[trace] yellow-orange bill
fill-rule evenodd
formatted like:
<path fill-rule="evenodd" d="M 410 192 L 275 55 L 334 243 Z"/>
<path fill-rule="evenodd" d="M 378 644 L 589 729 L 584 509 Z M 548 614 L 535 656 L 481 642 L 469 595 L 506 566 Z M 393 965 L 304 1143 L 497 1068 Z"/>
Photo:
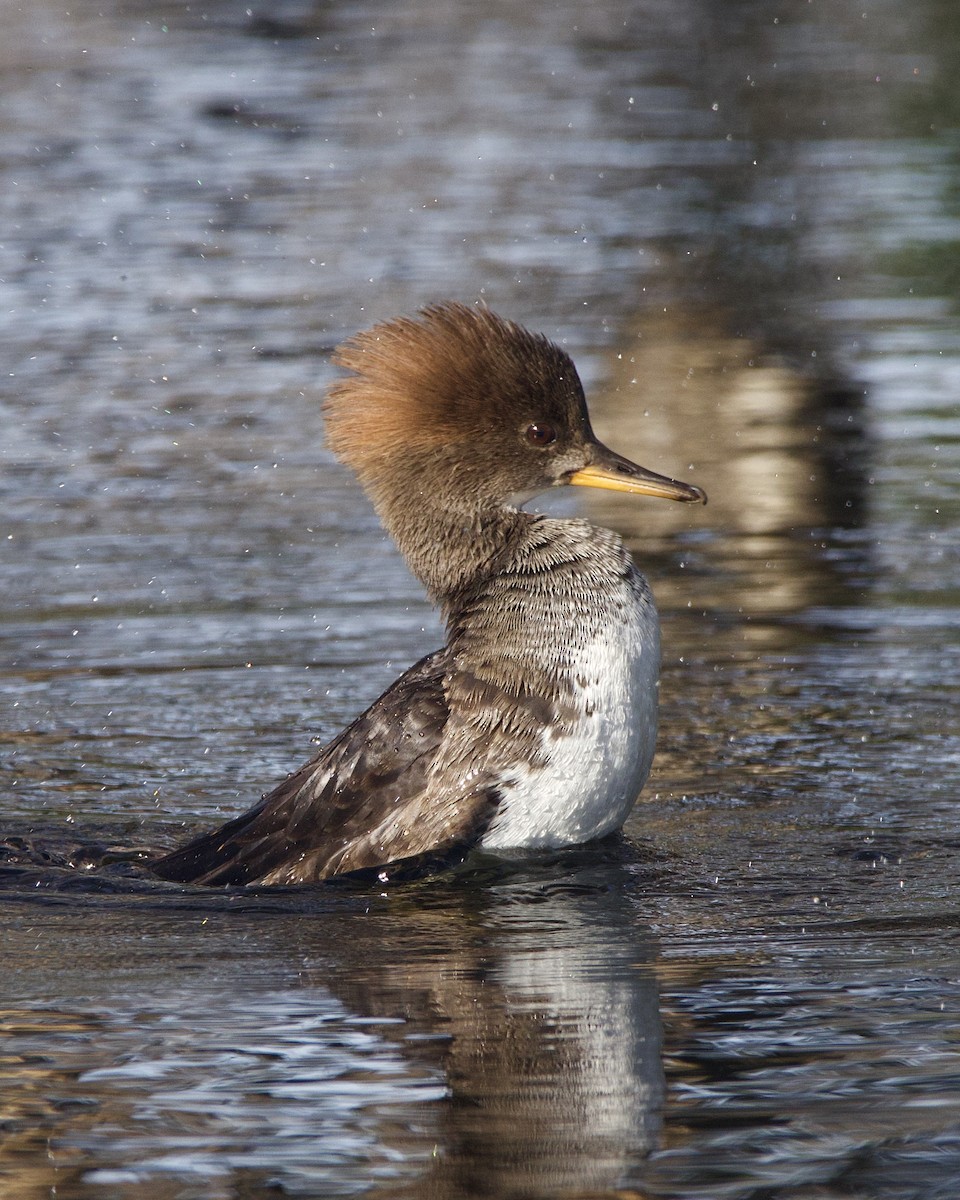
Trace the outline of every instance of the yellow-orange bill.
<path fill-rule="evenodd" d="M 570 484 L 658 497 L 677 501 L 706 503 L 706 493 L 698 487 L 677 481 L 625 462 L 625 466 L 632 469 L 612 469 L 597 465 L 588 466 L 574 473 L 568 480 Z"/>

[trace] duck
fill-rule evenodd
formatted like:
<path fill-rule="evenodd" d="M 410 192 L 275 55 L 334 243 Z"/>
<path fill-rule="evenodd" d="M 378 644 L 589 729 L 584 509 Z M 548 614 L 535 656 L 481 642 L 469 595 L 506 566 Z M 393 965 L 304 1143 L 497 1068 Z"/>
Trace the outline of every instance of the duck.
<path fill-rule="evenodd" d="M 373 326 L 339 345 L 332 361 L 348 373 L 329 386 L 323 405 L 327 445 L 355 475 L 409 567 L 440 611 L 447 632 L 444 645 L 409 668 L 352 723 L 246 812 L 158 858 L 151 869 L 164 880 L 207 886 L 296 885 L 372 871 L 383 881 L 416 865 L 459 863 L 475 851 L 500 857 L 586 845 L 619 830 L 636 802 L 651 767 L 657 733 L 660 630 L 653 595 L 617 533 L 578 517 L 558 518 L 524 508 L 532 498 L 558 486 L 584 486 L 687 503 L 706 503 L 704 490 L 638 466 L 605 446 L 593 434 L 580 378 L 568 353 L 546 337 L 478 306 L 448 300 Z"/>

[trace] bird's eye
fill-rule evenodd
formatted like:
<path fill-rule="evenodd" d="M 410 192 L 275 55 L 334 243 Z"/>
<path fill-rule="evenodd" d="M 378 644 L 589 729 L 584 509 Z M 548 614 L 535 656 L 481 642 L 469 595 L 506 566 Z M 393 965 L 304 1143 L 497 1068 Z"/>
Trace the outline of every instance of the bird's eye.
<path fill-rule="evenodd" d="M 557 440 L 557 432 L 553 425 L 546 423 L 532 423 L 527 427 L 525 434 L 527 441 L 532 445 L 538 447 L 546 447 Z"/>

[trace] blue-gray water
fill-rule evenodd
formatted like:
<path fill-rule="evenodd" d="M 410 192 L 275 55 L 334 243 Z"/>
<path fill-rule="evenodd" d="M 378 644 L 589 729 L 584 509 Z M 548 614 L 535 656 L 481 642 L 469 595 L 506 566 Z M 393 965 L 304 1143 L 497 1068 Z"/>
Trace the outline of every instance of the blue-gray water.
<path fill-rule="evenodd" d="M 649 1196 L 704 1200 L 953 1200 L 960 1175 L 960 913 L 957 898 L 960 782 L 960 13 L 948 1 L 585 3 L 95 4 L 4 5 L 0 70 L 0 826 L 9 861 L 0 876 L 0 1196 L 117 1198 Z M 319 407 L 334 343 L 357 328 L 443 297 L 477 298 L 566 344 L 586 382 L 598 432 L 622 453 L 709 490 L 707 510 L 580 493 L 559 503 L 622 530 L 651 579 L 664 617 L 662 729 L 657 766 L 620 848 L 375 891 L 347 887 L 214 894 L 137 879 L 123 851 L 177 840 L 246 807 L 442 637 L 438 625 L 356 488 L 323 447 Z"/>

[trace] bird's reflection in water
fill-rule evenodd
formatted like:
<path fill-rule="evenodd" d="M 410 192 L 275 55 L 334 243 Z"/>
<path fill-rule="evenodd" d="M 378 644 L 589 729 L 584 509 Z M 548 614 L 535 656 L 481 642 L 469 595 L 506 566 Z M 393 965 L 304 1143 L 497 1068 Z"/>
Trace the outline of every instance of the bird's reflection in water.
<path fill-rule="evenodd" d="M 0 877 L 0 888 L 26 912 L 8 938 L 19 979 L 56 990 L 56 1019 L 92 1021 L 96 1037 L 57 1042 L 43 1073 L 17 1079 L 19 1111 L 38 1114 L 45 1139 L 74 1147 L 71 1160 L 46 1164 L 28 1194 L 39 1195 L 45 1178 L 63 1185 L 70 1169 L 123 1169 L 133 1195 L 181 1196 L 180 1162 L 196 1177 L 246 1172 L 299 1189 L 307 1179 L 339 1180 L 352 1188 L 369 1164 L 362 1195 L 425 1198 L 582 1196 L 630 1185 L 658 1140 L 664 1085 L 653 939 L 630 889 L 637 852 L 616 838 L 614 843 L 512 865 L 494 864 L 402 884 L 234 889 L 185 889 L 158 882 L 131 865 L 83 872 L 49 864 L 54 852 L 46 841 L 42 862 L 13 864 Z M 48 1112 L 43 1098 L 49 1093 L 76 1099 Z M 24 1049 L 32 1052 L 32 1016 L 24 1009 Z M 131 973 L 151 986 L 128 994 Z"/>
<path fill-rule="evenodd" d="M 623 1185 L 635 1163 L 655 1146 L 663 1097 L 662 1034 L 650 936 L 633 913 L 620 867 L 598 866 L 537 879 L 523 872 L 480 888 L 434 887 L 428 899 L 422 892 L 405 916 L 405 934 L 398 938 L 397 912 L 353 930 L 331 988 L 353 1008 L 366 1014 L 404 1019 L 405 1046 L 443 1068 L 450 1094 L 437 1123 L 438 1148 L 433 1169 L 415 1186 L 417 1196 L 543 1196 Z"/>

